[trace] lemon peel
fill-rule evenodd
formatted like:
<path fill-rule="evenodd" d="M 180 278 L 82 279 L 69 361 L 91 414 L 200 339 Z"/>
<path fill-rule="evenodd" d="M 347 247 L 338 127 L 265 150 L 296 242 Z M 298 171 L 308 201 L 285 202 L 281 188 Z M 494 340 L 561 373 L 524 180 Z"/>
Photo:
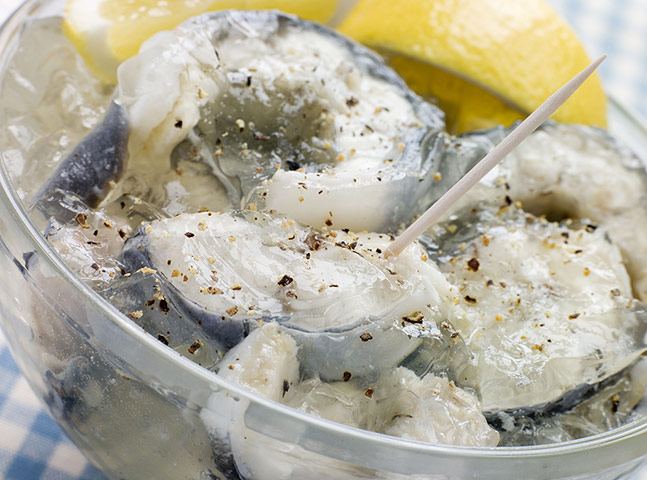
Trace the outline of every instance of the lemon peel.
<path fill-rule="evenodd" d="M 116 82 L 116 71 L 119 64 L 137 53 L 142 43 L 157 32 L 171 29 L 190 17 L 210 11 L 229 9 L 275 9 L 298 15 L 302 18 L 323 23 L 327 22 L 334 14 L 337 8 L 338 0 L 167 0 L 67 0 L 64 11 L 64 30 L 88 65 L 106 82 L 112 83 Z"/>
<path fill-rule="evenodd" d="M 391 0 L 360 0 L 339 28 L 341 32 L 389 56 L 394 66 L 415 91 L 425 96 L 434 96 L 447 112 L 449 125 L 456 132 L 507 124 L 530 113 L 563 84 L 591 62 L 575 34 L 550 6 L 541 0 L 489 0 L 424 0 L 395 2 Z M 606 125 L 606 99 L 599 78 L 596 74 L 552 116 L 556 121 L 602 126 Z"/>

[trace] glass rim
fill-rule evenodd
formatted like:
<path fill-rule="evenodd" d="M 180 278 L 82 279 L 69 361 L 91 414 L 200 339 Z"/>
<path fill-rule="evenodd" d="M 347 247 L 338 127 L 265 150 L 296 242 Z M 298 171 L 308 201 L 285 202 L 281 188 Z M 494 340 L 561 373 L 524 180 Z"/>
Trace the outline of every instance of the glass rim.
<path fill-rule="evenodd" d="M 267 414 L 277 414 L 325 431 L 371 444 L 389 447 L 401 452 L 407 451 L 432 457 L 441 456 L 456 459 L 467 459 L 477 461 L 492 461 L 544 459 L 567 456 L 573 457 L 599 449 L 610 449 L 614 446 L 620 447 L 625 454 L 635 452 L 630 458 L 637 458 L 647 453 L 647 418 L 639 419 L 618 428 L 599 434 L 565 442 L 534 446 L 496 447 L 472 447 L 432 444 L 403 439 L 356 428 L 312 416 L 248 391 L 204 368 L 167 347 L 141 328 L 78 278 L 56 253 L 31 220 L 10 179 L 4 161 L 0 161 L 0 199 L 13 214 L 11 223 L 18 226 L 31 241 L 29 248 L 34 249 L 63 280 L 83 297 L 88 298 L 99 311 L 125 334 L 131 337 L 155 355 L 173 363 L 187 374 L 215 389 L 225 389 L 267 410 Z M 52 0 L 25 0 L 0 27 L 0 78 L 4 75 L 10 51 L 9 46 L 25 20 L 41 5 Z M 633 112 L 622 105 L 613 98 L 609 98 L 609 105 L 618 110 L 641 130 L 647 139 L 647 130 Z M 581 466 L 570 465 L 572 472 L 581 472 Z M 627 442 L 635 447 L 627 452 Z M 110 352 L 110 348 L 104 345 L 105 351 Z M 94 338 L 100 344 L 101 340 Z"/>

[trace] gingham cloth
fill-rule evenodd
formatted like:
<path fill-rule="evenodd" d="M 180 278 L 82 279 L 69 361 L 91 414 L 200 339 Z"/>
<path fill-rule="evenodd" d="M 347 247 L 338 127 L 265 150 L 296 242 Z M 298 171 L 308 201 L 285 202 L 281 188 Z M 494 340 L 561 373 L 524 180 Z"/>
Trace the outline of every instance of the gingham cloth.
<path fill-rule="evenodd" d="M 14 362 L 6 344 L 6 340 L 0 330 L 0 478 L 15 480 L 99 480 L 105 478 L 83 456 L 41 406 Z M 638 113 L 643 119 L 647 118 L 647 0 L 552 0 L 553 5 L 574 27 L 593 59 L 607 52 L 609 56 L 600 71 L 607 92 Z M 0 0 L 0 22 L 21 2 L 19 0 Z M 635 479 L 647 480 L 647 471 L 636 473 Z"/>
<path fill-rule="evenodd" d="M 609 55 L 599 69 L 605 90 L 640 117 L 643 125 L 647 124 L 647 0 L 548 0 L 554 7 L 573 27 L 591 58 L 597 58 L 605 53 Z"/>
<path fill-rule="evenodd" d="M 104 480 L 105 478 L 96 468 L 92 466 L 66 436 L 58 425 L 49 417 L 21 374 L 12 358 L 4 337 L 0 332 L 0 478 L 10 480 L 73 480 L 77 479 L 92 480 Z"/>

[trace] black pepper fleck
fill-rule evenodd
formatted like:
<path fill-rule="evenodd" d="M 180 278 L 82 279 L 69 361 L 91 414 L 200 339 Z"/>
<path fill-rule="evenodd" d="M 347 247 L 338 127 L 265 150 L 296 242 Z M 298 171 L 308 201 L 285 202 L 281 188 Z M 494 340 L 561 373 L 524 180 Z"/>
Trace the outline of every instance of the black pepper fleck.
<path fill-rule="evenodd" d="M 297 170 L 300 168 L 300 164 L 298 162 L 291 160 L 287 160 L 286 163 L 288 170 L 293 171 Z"/>
<path fill-rule="evenodd" d="M 284 379 L 283 384 L 283 389 L 282 396 L 284 397 L 287 392 L 288 392 L 290 388 L 290 384 L 289 384 L 288 380 Z"/>
<path fill-rule="evenodd" d="M 190 354 L 194 354 L 201 346 L 201 344 L 199 340 L 196 340 L 193 344 L 189 346 L 188 350 Z"/>
<path fill-rule="evenodd" d="M 480 265 L 479 261 L 475 258 L 471 258 L 467 263 L 468 269 L 472 271 L 473 272 L 477 272 L 480 266 Z"/>
<path fill-rule="evenodd" d="M 277 283 L 281 286 L 284 287 L 292 283 L 294 279 L 291 277 L 287 275 L 282 276 Z"/>
<path fill-rule="evenodd" d="M 365 332 L 360 335 L 360 339 L 364 342 L 365 342 L 369 341 L 373 339 L 372 335 L 368 332 Z"/>
<path fill-rule="evenodd" d="M 84 213 L 78 213 L 75 217 L 75 219 L 78 225 L 84 228 L 89 228 L 86 223 L 87 221 L 87 215 Z"/>
<path fill-rule="evenodd" d="M 403 321 L 410 323 L 422 323 L 424 316 L 421 311 L 417 311 L 403 317 L 402 318 Z"/>
<path fill-rule="evenodd" d="M 620 403 L 620 398 L 618 394 L 614 394 L 610 399 L 611 403 L 611 412 L 612 414 L 616 414 L 618 410 Z"/>
<path fill-rule="evenodd" d="M 166 300 L 166 299 L 163 298 L 159 300 L 159 308 L 163 313 L 167 314 L 170 310 L 168 303 Z"/>
<path fill-rule="evenodd" d="M 310 249 L 315 251 L 319 249 L 322 245 L 324 241 L 324 239 L 319 236 L 315 232 L 311 233 L 305 238 L 304 242 Z"/>
<path fill-rule="evenodd" d="M 354 97 L 350 97 L 350 98 L 346 100 L 346 104 L 348 107 L 352 107 L 357 105 L 359 102 L 359 100 Z"/>

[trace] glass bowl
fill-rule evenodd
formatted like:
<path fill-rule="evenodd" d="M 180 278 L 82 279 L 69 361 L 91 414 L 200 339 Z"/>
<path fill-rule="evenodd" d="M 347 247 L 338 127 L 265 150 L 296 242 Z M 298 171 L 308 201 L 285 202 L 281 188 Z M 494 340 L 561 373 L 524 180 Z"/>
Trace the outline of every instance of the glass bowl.
<path fill-rule="evenodd" d="M 647 418 L 606 433 L 567 443 L 531 447 L 473 448 L 423 444 L 355 429 L 303 414 L 238 388 L 173 351 L 140 328 L 83 283 L 61 261 L 30 218 L 10 178 L 9 158 L 4 154 L 0 174 L 0 319 L 16 360 L 31 385 L 56 420 L 90 460 L 110 478 L 143 478 L 348 479 L 363 478 L 470 479 L 544 478 L 557 479 L 624 479 L 647 462 Z M 0 30 L 0 75 L 4 74 L 8 60 L 15 52 L 22 26 L 26 20 L 61 14 L 64 1 L 33 0 L 25 2 Z M 642 155 L 647 151 L 647 131 L 612 101 L 610 105 L 610 128 Z"/>

